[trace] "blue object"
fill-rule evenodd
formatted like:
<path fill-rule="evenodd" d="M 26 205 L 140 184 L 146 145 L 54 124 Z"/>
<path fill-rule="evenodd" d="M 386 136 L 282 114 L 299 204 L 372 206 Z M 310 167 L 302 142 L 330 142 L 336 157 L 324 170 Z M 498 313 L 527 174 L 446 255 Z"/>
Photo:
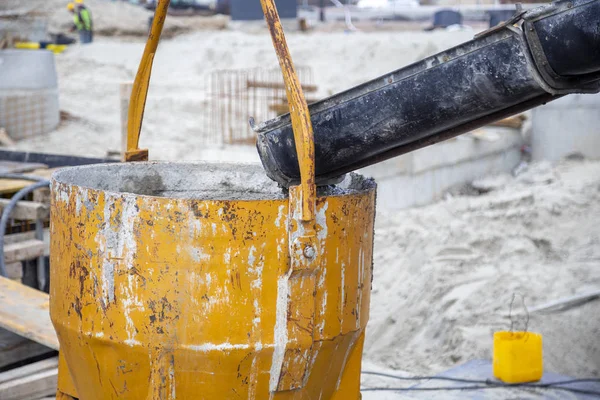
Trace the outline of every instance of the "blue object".
<path fill-rule="evenodd" d="M 83 44 L 88 44 L 92 42 L 93 41 L 92 36 L 92 31 L 82 30 L 79 31 L 80 43 Z"/>
<path fill-rule="evenodd" d="M 248 20 L 260 20 L 264 19 L 264 16 L 261 5 L 260 0 L 231 0 L 230 3 L 231 19 L 241 21 Z M 277 0 L 275 1 L 279 15 L 281 19 L 293 19 L 297 18 L 297 0 Z"/>
<path fill-rule="evenodd" d="M 433 25 L 435 28 L 440 27 L 445 28 L 452 25 L 462 25 L 463 17 L 459 12 L 451 10 L 440 10 L 434 14 L 434 18 Z"/>

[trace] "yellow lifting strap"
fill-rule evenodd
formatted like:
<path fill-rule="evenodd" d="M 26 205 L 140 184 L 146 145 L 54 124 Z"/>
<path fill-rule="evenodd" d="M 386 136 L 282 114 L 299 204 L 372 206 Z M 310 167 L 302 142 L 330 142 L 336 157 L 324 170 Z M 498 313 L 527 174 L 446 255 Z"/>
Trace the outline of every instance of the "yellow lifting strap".
<path fill-rule="evenodd" d="M 296 390 L 304 387 L 310 374 L 310 361 L 314 345 L 315 315 L 316 311 L 315 296 L 317 284 L 317 274 L 320 268 L 321 254 L 316 232 L 316 214 L 315 156 L 313 130 L 308 106 L 287 45 L 283 29 L 274 0 L 261 0 L 262 7 L 282 72 L 290 111 L 295 142 L 301 176 L 301 185 L 289 187 L 289 215 L 291 223 L 288 232 L 288 237 L 290 256 L 290 268 L 287 274 L 287 283 L 290 296 L 287 306 L 288 320 L 286 349 L 275 348 L 275 352 L 281 352 L 283 363 L 279 373 L 271 376 L 270 389 L 273 392 Z"/>
<path fill-rule="evenodd" d="M 139 149 L 139 140 L 151 75 L 153 62 L 169 6 L 171 0 L 159 0 L 156 9 L 150 32 L 147 40 L 142 58 L 133 84 L 128 113 L 127 140 L 127 150 L 124 156 L 124 161 L 148 161 L 148 149 Z"/>
<path fill-rule="evenodd" d="M 302 200 L 302 221 L 310 221 L 314 219 L 316 190 L 315 181 L 314 145 L 312 124 L 307 103 L 298 77 L 295 70 L 274 0 L 261 0 L 262 6 L 282 72 L 290 111 L 295 142 L 301 176 Z"/>

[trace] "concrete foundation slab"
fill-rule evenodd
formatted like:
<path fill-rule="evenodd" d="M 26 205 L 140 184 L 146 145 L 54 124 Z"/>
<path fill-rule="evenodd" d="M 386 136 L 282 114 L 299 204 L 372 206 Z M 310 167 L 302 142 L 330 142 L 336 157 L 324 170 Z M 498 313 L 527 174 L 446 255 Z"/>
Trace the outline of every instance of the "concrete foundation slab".
<path fill-rule="evenodd" d="M 573 153 L 580 153 L 590 159 L 600 159 L 600 94 L 593 95 L 585 94 L 577 94 L 568 96 L 534 109 L 532 115 L 532 155 L 534 160 L 547 160 L 553 162 L 557 161 L 563 157 Z"/>
<path fill-rule="evenodd" d="M 483 140 L 467 135 L 422 149 L 361 170 L 362 174 L 375 178 L 378 183 L 378 208 L 389 210 L 425 205 L 439 199 L 449 188 L 489 175 L 512 171 L 519 163 L 521 159 L 522 136 L 517 130 L 489 127 L 484 129 L 494 140 Z"/>

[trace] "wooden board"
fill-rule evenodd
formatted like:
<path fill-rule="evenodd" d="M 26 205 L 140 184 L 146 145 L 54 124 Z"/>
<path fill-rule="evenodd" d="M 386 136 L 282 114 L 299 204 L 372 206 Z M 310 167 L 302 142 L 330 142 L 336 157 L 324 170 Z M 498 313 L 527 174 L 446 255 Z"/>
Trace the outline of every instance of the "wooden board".
<path fill-rule="evenodd" d="M 40 240 L 32 239 L 14 243 L 8 244 L 4 246 L 4 255 L 6 263 L 14 263 L 18 261 L 22 261 L 34 259 L 44 255 L 45 247 L 45 243 Z"/>
<path fill-rule="evenodd" d="M 247 87 L 250 88 L 273 89 L 278 89 L 282 90 L 286 89 L 284 82 L 273 82 L 261 81 L 247 80 Z M 318 86 L 313 84 L 302 84 L 302 90 L 306 93 L 313 93 L 318 91 Z"/>
<path fill-rule="evenodd" d="M 0 179 L 0 194 L 10 194 L 15 193 L 24 188 L 34 183 L 34 182 L 22 180 Z M 24 174 L 26 175 L 39 177 L 49 179 L 53 172 L 57 170 L 57 168 L 53 169 L 40 169 Z"/>
<path fill-rule="evenodd" d="M 35 231 L 26 231 L 28 232 L 17 233 L 6 235 L 5 234 L 4 241 L 5 245 L 15 243 L 21 242 L 27 240 L 35 239 Z M 49 234 L 49 228 L 45 228 L 44 231 L 44 237 L 47 237 Z"/>
<path fill-rule="evenodd" d="M 42 203 L 35 202 L 29 201 L 19 201 L 12 211 L 11 216 L 12 219 L 34 221 L 38 219 L 44 220 L 48 220 L 50 212 L 49 210 L 49 206 Z M 0 212 L 10 203 L 10 199 L 0 199 Z"/>
<path fill-rule="evenodd" d="M 56 393 L 58 380 L 58 358 L 56 357 L 50 359 L 41 361 L 8 371 L 0 374 L 0 399 L 5 400 L 26 400 L 37 399 L 51 395 Z"/>
<path fill-rule="evenodd" d="M 47 165 L 39 163 L 32 163 L 13 161 L 0 160 L 0 174 L 15 173 L 19 173 L 17 174 L 23 173 L 32 172 L 37 170 L 46 169 Z"/>
<path fill-rule="evenodd" d="M 27 231 L 27 232 L 11 234 L 5 236 L 4 244 L 7 245 L 24 241 L 29 240 L 35 239 L 35 231 Z M 49 256 L 49 246 L 50 242 L 49 233 L 49 228 L 45 228 L 43 232 L 44 252 L 44 256 Z"/>
<path fill-rule="evenodd" d="M 6 272 L 6 277 L 12 280 L 16 281 L 21 282 L 23 277 L 23 266 L 21 262 L 11 262 L 13 263 L 9 263 L 5 264 Z M 0 342 L 0 346 L 2 345 Z"/>
<path fill-rule="evenodd" d="M 49 295 L 43 292 L 32 289 L 21 284 L 10 280 L 6 278 L 0 277 L 0 327 L 4 328 L 14 333 L 56 350 L 59 350 L 59 343 L 49 315 Z"/>
<path fill-rule="evenodd" d="M 50 205 L 50 189 L 49 187 L 47 188 L 41 188 L 33 192 L 33 201 L 36 202 L 48 205 L 49 203 Z"/>
<path fill-rule="evenodd" d="M 0 369 L 16 363 L 24 361 L 28 359 L 53 352 L 54 350 L 13 333 L 7 330 L 0 328 Z"/>
<path fill-rule="evenodd" d="M 58 368 L 58 357 L 53 357 L 48 359 L 29 364 L 18 368 L 13 369 L 0 373 L 0 384 L 2 384 L 18 379 L 26 377 L 34 373 L 54 368 Z"/>
<path fill-rule="evenodd" d="M 492 123 L 489 125 L 501 127 L 506 127 L 510 128 L 519 129 L 523 126 L 524 121 L 526 120 L 526 116 L 522 114 L 520 115 L 509 117 Z"/>

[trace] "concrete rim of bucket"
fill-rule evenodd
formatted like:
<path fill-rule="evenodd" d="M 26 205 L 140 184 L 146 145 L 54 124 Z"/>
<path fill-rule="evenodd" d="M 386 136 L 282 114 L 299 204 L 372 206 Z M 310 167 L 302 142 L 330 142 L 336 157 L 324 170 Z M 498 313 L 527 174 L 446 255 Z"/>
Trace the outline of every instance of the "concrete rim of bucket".
<path fill-rule="evenodd" d="M 182 162 L 141 162 L 137 163 L 121 163 L 99 164 L 64 168 L 52 174 L 52 183 L 78 186 L 86 189 L 99 190 L 117 195 L 124 194 L 157 198 L 173 198 L 185 200 L 210 200 L 221 201 L 266 200 L 287 199 L 287 191 L 269 178 L 259 163 Z M 318 187 L 318 196 L 341 196 L 373 190 L 377 187 L 374 180 L 353 173 L 347 175 L 343 181 L 336 185 Z"/>

